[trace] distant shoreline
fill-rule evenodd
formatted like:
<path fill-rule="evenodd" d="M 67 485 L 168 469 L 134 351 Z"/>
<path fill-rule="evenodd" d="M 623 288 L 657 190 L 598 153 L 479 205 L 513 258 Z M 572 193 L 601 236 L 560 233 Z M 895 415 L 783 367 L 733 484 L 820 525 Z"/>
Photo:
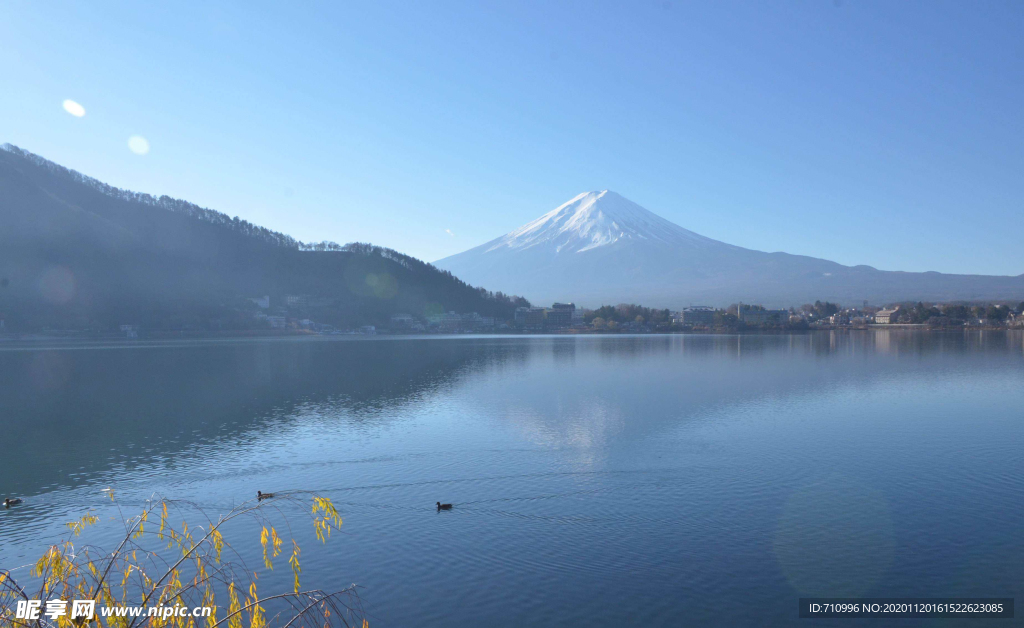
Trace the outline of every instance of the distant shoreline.
<path fill-rule="evenodd" d="M 277 339 L 342 340 L 368 339 L 376 337 L 393 339 L 402 338 L 428 339 L 433 338 L 515 337 L 562 336 L 601 336 L 708 335 L 804 335 L 825 332 L 856 332 L 897 330 L 942 333 L 987 331 L 1024 332 L 1024 329 L 995 326 L 948 327 L 930 327 L 925 324 L 874 324 L 867 326 L 850 326 L 822 327 L 807 329 L 714 329 L 635 332 L 612 332 L 583 329 L 516 331 L 510 330 L 485 333 L 379 333 L 370 335 L 354 333 L 330 334 L 321 334 L 305 331 L 249 330 L 210 332 L 164 332 L 142 333 L 136 338 L 127 338 L 120 333 L 88 334 L 84 333 L 28 334 L 0 334 L 0 346 L 7 343 L 29 343 L 63 341 L 144 343 L 153 341 L 234 340 Z"/>

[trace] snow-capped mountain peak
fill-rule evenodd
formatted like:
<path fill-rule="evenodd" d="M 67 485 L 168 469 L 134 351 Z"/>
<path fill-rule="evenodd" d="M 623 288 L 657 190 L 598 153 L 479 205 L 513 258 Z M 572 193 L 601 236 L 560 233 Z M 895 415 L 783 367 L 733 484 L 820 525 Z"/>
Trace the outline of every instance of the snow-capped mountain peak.
<path fill-rule="evenodd" d="M 435 262 L 437 267 L 447 270 L 469 284 L 525 296 L 535 303 L 572 302 L 594 308 L 602 304 L 637 303 L 659 307 L 681 307 L 690 302 L 722 306 L 740 301 L 781 308 L 821 300 L 843 303 L 914 301 L 940 301 L 989 298 L 1008 299 L 1024 298 L 1024 277 L 988 277 L 878 271 L 866 266 L 849 267 L 823 259 L 783 253 L 768 253 L 739 247 L 698 235 L 659 216 L 609 190 L 582 193 L 544 215 L 496 239 Z"/>
<path fill-rule="evenodd" d="M 556 253 L 580 253 L 600 247 L 631 241 L 647 241 L 678 242 L 682 240 L 693 242 L 711 241 L 664 219 L 610 190 L 581 193 L 555 209 L 490 243 L 487 250 L 492 252 L 503 248 L 520 250 L 544 245 L 553 248 Z"/>

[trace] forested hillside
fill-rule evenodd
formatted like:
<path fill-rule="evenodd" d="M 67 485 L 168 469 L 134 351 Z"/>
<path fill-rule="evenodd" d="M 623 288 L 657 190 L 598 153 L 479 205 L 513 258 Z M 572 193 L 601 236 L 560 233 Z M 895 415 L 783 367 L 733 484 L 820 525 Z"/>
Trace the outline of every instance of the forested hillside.
<path fill-rule="evenodd" d="M 340 326 L 381 323 L 397 312 L 421 316 L 452 310 L 510 319 L 516 300 L 467 285 L 448 272 L 388 249 L 364 244 L 337 245 L 333 243 L 305 244 L 286 235 L 180 200 L 117 189 L 8 144 L 0 150 L 0 315 L 7 331 L 33 331 L 47 328 L 110 332 L 122 324 L 137 324 L 149 329 L 244 329 L 254 325 L 252 297 L 304 295 L 317 304 L 322 322 Z"/>

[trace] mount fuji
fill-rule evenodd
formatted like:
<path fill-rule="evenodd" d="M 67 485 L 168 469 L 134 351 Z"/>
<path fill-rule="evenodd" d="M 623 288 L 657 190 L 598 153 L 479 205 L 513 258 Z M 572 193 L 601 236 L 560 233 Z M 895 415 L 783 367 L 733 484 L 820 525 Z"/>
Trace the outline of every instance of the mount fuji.
<path fill-rule="evenodd" d="M 742 248 L 705 237 L 676 225 L 610 190 L 582 193 L 530 223 L 484 244 L 433 263 L 472 284 L 524 296 L 542 305 L 555 301 L 572 301 L 587 307 L 628 302 L 657 307 L 679 308 L 688 304 L 726 305 L 740 301 L 782 307 L 827 299 L 852 306 L 866 300 L 875 304 L 914 300 L 931 301 L 1024 299 L 1024 277 L 943 274 L 883 271 L 867 266 L 846 266 L 827 260 L 778 252 L 770 253 Z"/>

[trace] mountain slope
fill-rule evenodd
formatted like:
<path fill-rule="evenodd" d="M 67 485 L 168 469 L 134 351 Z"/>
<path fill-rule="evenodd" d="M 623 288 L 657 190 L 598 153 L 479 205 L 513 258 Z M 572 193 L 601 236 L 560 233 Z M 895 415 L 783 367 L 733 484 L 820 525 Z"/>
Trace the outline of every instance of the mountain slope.
<path fill-rule="evenodd" d="M 0 151 L 0 312 L 8 329 L 29 330 L 47 327 L 106 330 L 124 323 L 142 324 L 145 328 L 234 328 L 251 323 L 249 296 L 314 295 L 325 305 L 319 322 L 344 325 L 382 322 L 398 311 L 417 315 L 442 310 L 473 311 L 509 319 L 515 303 L 472 287 L 433 266 L 389 250 L 367 245 L 303 244 L 287 236 L 183 201 L 119 190 L 7 144 Z"/>
<path fill-rule="evenodd" d="M 776 306 L 790 306 L 822 299 L 855 305 L 865 299 L 875 304 L 903 300 L 929 300 L 1018 299 L 1024 297 L 1024 276 L 1006 277 L 880 271 L 868 266 L 851 267 L 821 259 L 783 253 L 767 253 L 734 246 L 696 234 L 664 219 L 613 192 L 607 191 L 583 193 L 543 216 L 495 240 L 438 261 L 434 264 L 468 281 L 522 294 L 537 302 L 572 301 L 591 307 L 605 303 L 636 302 L 651 306 L 676 308 L 692 304 L 725 305 L 740 301 Z"/>

